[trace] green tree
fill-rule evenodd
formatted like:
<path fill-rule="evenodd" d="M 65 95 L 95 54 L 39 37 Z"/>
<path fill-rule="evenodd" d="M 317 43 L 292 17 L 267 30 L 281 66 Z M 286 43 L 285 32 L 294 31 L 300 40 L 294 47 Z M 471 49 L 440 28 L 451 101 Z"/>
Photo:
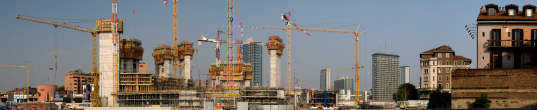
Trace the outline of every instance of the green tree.
<path fill-rule="evenodd" d="M 59 87 L 58 90 L 59 91 L 64 91 L 65 89 L 65 87 L 63 85 Z"/>
<path fill-rule="evenodd" d="M 475 97 L 475 102 L 471 104 L 471 107 L 474 108 L 489 108 L 490 106 L 491 100 L 490 102 L 489 98 L 487 94 L 481 94 L 481 96 L 476 98 Z"/>
<path fill-rule="evenodd" d="M 429 102 L 427 106 L 427 109 L 450 109 L 451 107 L 451 95 L 450 93 L 441 91 L 441 90 L 439 87 L 436 91 L 432 92 L 429 96 Z"/>
<path fill-rule="evenodd" d="M 406 84 L 401 84 L 398 88 L 397 92 L 393 94 L 393 99 L 397 101 L 415 100 L 419 99 L 418 91 L 415 86 L 409 83 L 404 83 Z"/>

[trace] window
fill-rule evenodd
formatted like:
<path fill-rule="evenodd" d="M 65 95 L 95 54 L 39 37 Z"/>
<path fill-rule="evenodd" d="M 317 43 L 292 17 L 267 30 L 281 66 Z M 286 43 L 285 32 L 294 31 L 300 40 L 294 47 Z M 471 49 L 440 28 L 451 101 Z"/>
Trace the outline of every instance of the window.
<path fill-rule="evenodd" d="M 526 9 L 526 16 L 533 16 L 533 10 L 531 9 Z"/>
<path fill-rule="evenodd" d="M 434 70 L 433 68 L 433 74 L 436 72 L 435 68 Z"/>
<path fill-rule="evenodd" d="M 424 78 L 424 81 L 428 81 L 429 79 L 426 75 Z"/>
<path fill-rule="evenodd" d="M 462 61 L 462 65 L 465 65 L 465 63 L 466 62 Z"/>
<path fill-rule="evenodd" d="M 433 76 L 432 79 L 433 77 L 432 81 L 435 81 L 436 78 Z"/>
<path fill-rule="evenodd" d="M 440 84 L 438 84 L 438 88 L 442 88 L 442 85 Z"/>
<path fill-rule="evenodd" d="M 446 65 L 450 65 L 450 62 L 448 61 L 446 61 Z"/>
<path fill-rule="evenodd" d="M 454 65 L 457 65 L 457 61 L 454 61 Z"/>
<path fill-rule="evenodd" d="M 449 88 L 449 83 L 446 83 L 446 86 L 444 87 Z"/>
<path fill-rule="evenodd" d="M 446 58 L 449 58 L 450 57 L 450 53 L 446 53 Z"/>
<path fill-rule="evenodd" d="M 522 39 L 523 33 L 522 29 L 513 29 L 512 32 L 512 37 L 513 35 L 512 40 L 513 40 L 512 42 L 513 46 L 514 46 L 518 47 L 522 45 Z"/>
<path fill-rule="evenodd" d="M 443 70 L 439 68 L 438 71 L 438 73 L 444 73 L 441 71 Z"/>
<path fill-rule="evenodd" d="M 438 81 L 441 81 L 442 79 L 442 77 L 440 76 L 438 76 Z"/>
<path fill-rule="evenodd" d="M 442 53 L 437 53 L 437 57 L 440 58 L 442 58 Z"/>
<path fill-rule="evenodd" d="M 449 77 L 446 77 L 446 81 L 449 81 Z"/>
<path fill-rule="evenodd" d="M 428 74 L 429 72 L 429 70 L 428 69 L 424 69 L 424 74 Z"/>
<path fill-rule="evenodd" d="M 513 9 L 508 9 L 508 15 L 510 16 L 514 16 L 515 12 L 515 10 Z"/>
<path fill-rule="evenodd" d="M 537 38 L 537 29 L 533 29 L 532 31 L 531 29 L 531 43 L 532 45 L 530 46 L 537 46 L 537 40 L 536 42 Z"/>
<path fill-rule="evenodd" d="M 499 29 L 493 29 L 491 32 L 491 39 L 492 41 L 490 45 L 493 46 L 501 46 L 501 40 L 500 42 L 501 34 L 501 30 Z"/>
<path fill-rule="evenodd" d="M 442 63 L 442 61 L 438 61 L 439 66 L 440 65 L 444 65 Z"/>
<path fill-rule="evenodd" d="M 488 16 L 495 16 L 495 9 L 493 8 L 488 8 Z"/>

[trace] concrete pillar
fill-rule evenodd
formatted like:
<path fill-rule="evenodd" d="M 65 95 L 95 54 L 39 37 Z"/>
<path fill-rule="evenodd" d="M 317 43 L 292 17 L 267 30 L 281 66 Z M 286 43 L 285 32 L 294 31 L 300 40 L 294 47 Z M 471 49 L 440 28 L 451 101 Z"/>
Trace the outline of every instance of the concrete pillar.
<path fill-rule="evenodd" d="M 118 71 L 119 74 L 119 59 L 116 59 L 116 64 L 114 67 L 114 54 L 118 55 L 119 58 L 119 53 L 116 51 L 114 51 L 115 46 L 119 46 L 119 44 L 118 44 L 114 46 L 113 44 L 113 40 L 112 33 L 100 33 L 98 34 L 99 40 L 99 67 L 100 77 L 99 84 L 100 86 L 99 95 L 102 99 L 102 102 L 101 100 L 103 106 L 113 106 L 113 96 L 111 95 L 113 90 L 118 88 L 114 88 L 114 84 L 118 85 L 118 78 L 114 76 L 114 71 Z"/>
<path fill-rule="evenodd" d="M 171 61 L 169 60 L 164 60 L 164 63 L 163 64 L 158 66 L 158 70 L 156 71 L 159 71 L 159 77 L 164 78 L 169 78 L 170 76 L 170 67 L 171 63 L 170 65 Z"/>
<path fill-rule="evenodd" d="M 182 78 L 185 82 L 186 85 L 187 81 L 191 79 L 191 57 L 190 55 L 186 55 L 185 57 L 184 55 L 183 65 L 181 69 L 181 80 Z"/>
<path fill-rule="evenodd" d="M 269 50 L 270 62 L 270 82 L 269 87 L 275 88 L 280 87 L 280 74 L 281 56 L 279 56 L 276 54 L 277 50 Z"/>

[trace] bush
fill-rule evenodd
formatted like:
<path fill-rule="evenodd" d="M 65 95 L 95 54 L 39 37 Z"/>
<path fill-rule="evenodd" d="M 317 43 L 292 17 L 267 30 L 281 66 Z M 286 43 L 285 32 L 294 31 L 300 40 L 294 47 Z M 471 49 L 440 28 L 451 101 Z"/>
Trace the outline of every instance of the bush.
<path fill-rule="evenodd" d="M 489 98 L 487 94 L 481 94 L 481 96 L 476 98 L 474 103 L 471 104 L 471 107 L 474 108 L 489 108 L 490 106 L 491 100 L 490 102 Z"/>

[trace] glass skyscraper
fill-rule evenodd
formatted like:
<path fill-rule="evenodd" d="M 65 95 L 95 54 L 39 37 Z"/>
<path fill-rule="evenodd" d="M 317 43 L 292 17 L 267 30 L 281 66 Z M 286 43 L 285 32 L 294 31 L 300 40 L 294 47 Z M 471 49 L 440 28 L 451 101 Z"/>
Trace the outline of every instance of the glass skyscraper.
<path fill-rule="evenodd" d="M 252 65 L 253 71 L 253 79 L 251 84 L 252 88 L 253 86 L 257 86 L 261 87 L 263 84 L 262 85 L 263 80 L 262 75 L 262 61 L 263 51 L 262 53 L 263 46 L 261 42 L 252 42 L 250 43 L 241 45 L 241 52 L 243 56 L 243 61 Z"/>
<path fill-rule="evenodd" d="M 373 80 L 372 85 L 373 83 L 372 92 L 372 99 L 375 100 L 392 100 L 393 94 L 394 93 L 396 92 L 401 80 L 400 75 L 400 66 L 399 55 L 394 54 L 378 53 L 374 53 L 372 56 L 372 66 Z"/>

